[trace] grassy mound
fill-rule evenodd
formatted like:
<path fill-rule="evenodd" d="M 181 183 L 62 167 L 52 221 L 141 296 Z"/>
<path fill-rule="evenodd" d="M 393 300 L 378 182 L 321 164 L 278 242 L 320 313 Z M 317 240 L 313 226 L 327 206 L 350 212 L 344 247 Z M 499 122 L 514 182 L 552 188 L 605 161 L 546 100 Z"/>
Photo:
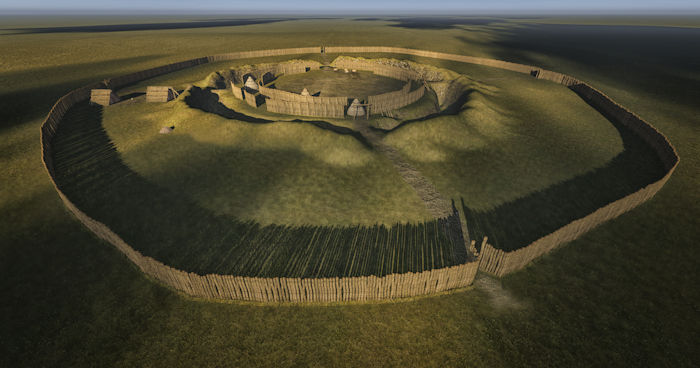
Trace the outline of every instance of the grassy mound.
<path fill-rule="evenodd" d="M 399 222 L 418 222 L 429 218 L 423 204 L 410 187 L 402 181 L 389 162 L 351 135 L 341 134 L 309 124 L 295 122 L 253 123 L 230 119 L 189 107 L 185 102 L 189 94 L 184 94 L 179 100 L 165 104 L 118 104 L 104 109 L 104 126 L 128 166 L 148 180 L 180 193 L 216 213 L 266 224 L 393 224 Z M 161 126 L 175 126 L 174 132 L 166 137 L 157 134 Z"/>
<path fill-rule="evenodd" d="M 213 90 L 222 73 L 213 73 L 196 85 L 203 87 L 186 93 L 179 101 L 164 105 L 112 106 L 105 111 L 105 126 L 131 168 L 159 185 L 181 193 L 214 213 L 256 221 L 262 224 L 320 225 L 417 223 L 429 218 L 415 194 L 397 177 L 393 168 L 383 157 L 376 155 L 351 129 L 352 123 L 341 119 L 324 122 L 300 120 L 281 122 L 291 118 L 252 108 L 231 96 L 230 90 Z M 377 62 L 396 63 L 419 72 L 430 86 L 429 92 L 418 102 L 394 112 L 393 118 L 375 117 L 369 123 L 386 133 L 385 141 L 395 147 L 448 198 L 463 199 L 473 227 L 472 238 L 492 233 L 512 250 L 554 229 L 572 216 L 554 216 L 556 221 L 543 220 L 541 226 L 516 226 L 522 231 L 514 233 L 502 230 L 514 221 L 502 211 L 518 199 L 528 198 L 607 164 L 623 150 L 620 134 L 605 118 L 583 103 L 567 88 L 511 73 L 508 78 L 478 73 L 473 76 L 410 61 L 376 57 Z M 578 202 L 567 214 L 582 214 L 602 204 L 603 195 Z M 208 96 L 207 105 L 193 109 L 184 102 L 195 93 Z M 536 203 L 528 202 L 528 211 L 555 213 L 545 199 Z M 159 126 L 171 124 L 178 126 L 174 136 L 153 138 Z M 190 138 L 171 146 L 166 142 L 182 139 L 181 134 Z M 345 73 L 317 71 L 343 77 Z M 521 217 L 524 209 L 510 209 Z M 497 208 L 502 208 L 498 215 L 487 215 Z"/>
<path fill-rule="evenodd" d="M 392 273 L 416 272 L 459 264 L 467 260 L 463 241 L 453 233 L 460 225 L 454 220 L 433 220 L 410 224 L 361 226 L 318 226 L 264 225 L 213 212 L 193 200 L 197 194 L 165 185 L 161 186 L 142 176 L 122 160 L 122 155 L 112 142 L 101 124 L 103 108 L 85 103 L 72 108 L 67 115 L 54 142 L 58 186 L 82 209 L 91 216 L 105 223 L 139 251 L 176 268 L 201 274 L 212 273 L 272 277 L 326 277 L 376 275 L 380 276 Z M 275 191 L 264 191 L 263 184 L 276 185 L 276 181 L 289 183 L 285 177 L 297 174 L 301 177 L 314 174 L 300 170 L 303 159 L 298 147 L 291 145 L 283 146 L 284 136 L 294 133 L 294 129 L 276 128 L 277 136 L 268 138 L 282 154 L 274 154 L 275 149 L 245 142 L 256 142 L 265 132 L 248 131 L 239 141 L 240 150 L 220 150 L 221 155 L 215 157 L 206 150 L 216 151 L 221 142 L 196 143 L 197 136 L 177 135 L 181 127 L 161 139 L 160 149 L 175 148 L 144 164 L 162 168 L 164 174 L 179 173 L 162 179 L 185 183 L 200 182 L 220 188 L 239 187 L 249 191 L 246 205 L 265 206 L 275 195 Z M 272 179 L 266 170 L 256 167 L 266 182 L 251 182 L 256 173 L 249 174 L 240 168 L 261 156 L 267 157 L 269 166 L 279 165 L 287 157 L 298 164 Z M 211 169 L 221 159 L 231 160 L 234 164 L 223 168 L 234 170 L 214 179 L 212 173 L 187 175 L 186 167 Z M 285 216 L 302 216 L 308 209 L 305 204 L 294 203 L 297 214 L 288 208 Z M 335 203 L 322 214 L 331 217 L 335 211 L 342 212 L 344 203 Z M 196 144 L 204 146 L 200 151 L 189 150 L 176 156 L 166 155 L 192 147 Z M 343 161 L 339 165 L 362 164 L 361 160 L 350 163 Z M 329 169 L 339 162 L 332 162 L 322 168 Z M 319 172 L 319 179 L 330 177 Z M 226 180 L 212 184 L 211 180 Z M 190 184 L 189 191 L 198 186 Z M 220 139 L 234 138 L 229 135 Z"/>
<path fill-rule="evenodd" d="M 385 141 L 394 146 L 425 175 L 432 180 L 441 192 L 451 198 L 463 197 L 469 207 L 481 209 L 491 208 L 604 165 L 623 149 L 618 131 L 604 117 L 581 101 L 575 94 L 564 87 L 526 77 L 513 74 L 512 78 L 485 82 L 463 79 L 459 82 L 463 87 L 462 92 L 453 105 L 426 119 L 407 120 L 386 134 Z"/>

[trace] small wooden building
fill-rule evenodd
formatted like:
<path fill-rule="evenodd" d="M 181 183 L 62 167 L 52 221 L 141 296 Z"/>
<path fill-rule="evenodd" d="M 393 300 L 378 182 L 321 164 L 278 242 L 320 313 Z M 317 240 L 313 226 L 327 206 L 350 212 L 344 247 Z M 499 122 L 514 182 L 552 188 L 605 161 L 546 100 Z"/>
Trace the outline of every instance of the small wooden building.
<path fill-rule="evenodd" d="M 108 106 L 117 102 L 121 99 L 110 89 L 92 89 L 91 91 L 90 102 L 93 103 L 99 104 L 104 106 Z"/>
<path fill-rule="evenodd" d="M 178 96 L 178 94 L 172 87 L 166 86 L 148 86 L 146 93 L 146 102 L 167 102 L 172 100 Z"/>
<path fill-rule="evenodd" d="M 232 92 L 234 96 L 234 97 L 240 100 L 242 100 L 244 99 L 243 95 L 243 91 L 242 87 L 238 86 L 236 86 L 232 81 L 231 84 Z"/>
<path fill-rule="evenodd" d="M 253 107 L 257 107 L 258 106 L 257 102 L 259 93 L 252 93 L 244 87 L 243 92 L 243 97 L 247 104 Z"/>

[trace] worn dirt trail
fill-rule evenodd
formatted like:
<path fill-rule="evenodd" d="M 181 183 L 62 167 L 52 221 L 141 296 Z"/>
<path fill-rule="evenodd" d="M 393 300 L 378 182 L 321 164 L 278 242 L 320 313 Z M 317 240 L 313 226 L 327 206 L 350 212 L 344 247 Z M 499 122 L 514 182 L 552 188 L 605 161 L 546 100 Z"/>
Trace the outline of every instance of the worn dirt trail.
<path fill-rule="evenodd" d="M 409 184 L 416 192 L 422 200 L 430 213 L 436 218 L 446 217 L 452 214 L 452 207 L 451 202 L 443 197 L 429 180 L 422 175 L 419 171 L 402 158 L 400 154 L 392 147 L 384 143 L 380 134 L 375 132 L 370 129 L 365 120 L 356 120 L 354 124 L 356 130 L 362 134 L 376 149 L 387 157 L 392 163 L 405 182 Z"/>

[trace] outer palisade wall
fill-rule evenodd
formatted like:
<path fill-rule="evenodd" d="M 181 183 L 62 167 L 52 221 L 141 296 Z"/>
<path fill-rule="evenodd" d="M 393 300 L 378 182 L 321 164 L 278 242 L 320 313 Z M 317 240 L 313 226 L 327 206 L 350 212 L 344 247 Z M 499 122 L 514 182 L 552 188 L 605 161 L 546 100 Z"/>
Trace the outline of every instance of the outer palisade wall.
<path fill-rule="evenodd" d="M 480 269 L 501 276 L 521 269 L 530 263 L 533 259 L 550 251 L 559 245 L 576 239 L 588 231 L 604 222 L 619 216 L 653 197 L 663 186 L 670 177 L 679 161 L 677 154 L 664 135 L 636 115 L 615 102 L 601 92 L 584 83 L 562 74 L 547 71 L 546 78 L 567 85 L 587 102 L 600 111 L 604 112 L 613 119 L 628 127 L 639 135 L 652 146 L 664 164 L 667 172 L 661 179 L 646 186 L 636 192 L 614 201 L 584 217 L 576 220 L 522 248 L 509 252 L 505 252 L 494 247 L 487 243 L 482 246 L 481 262 Z M 541 72 L 537 77 L 543 77 Z"/>
<path fill-rule="evenodd" d="M 521 269 L 534 259 L 550 251 L 558 245 L 575 239 L 600 224 L 626 212 L 654 196 L 670 177 L 679 161 L 677 153 L 666 137 L 652 126 L 599 91 L 571 76 L 531 66 L 490 59 L 419 50 L 390 47 L 326 47 L 325 51 L 329 53 L 397 53 L 477 64 L 529 74 L 539 79 L 549 80 L 569 87 L 591 105 L 632 129 L 652 146 L 666 166 L 667 172 L 664 177 L 631 194 L 609 204 L 580 219 L 576 220 L 527 246 L 511 252 L 505 252 L 496 248 L 484 242 L 480 256 L 480 269 L 501 276 Z"/>
<path fill-rule="evenodd" d="M 588 102 L 629 126 L 654 147 L 665 164 L 668 171 L 663 178 L 580 219 L 575 221 L 521 249 L 507 253 L 493 248 L 484 241 L 479 262 L 471 262 L 461 265 L 418 273 L 395 274 L 379 277 L 374 276 L 324 279 L 255 278 L 226 275 L 199 275 L 174 269 L 136 251 L 105 225 L 89 217 L 74 205 L 56 185 L 51 142 L 67 109 L 89 99 L 91 89 L 117 88 L 159 75 L 209 62 L 245 58 L 321 52 L 321 48 L 304 48 L 242 52 L 218 55 L 176 63 L 111 79 L 71 91 L 56 102 L 41 127 L 42 160 L 56 190 L 67 209 L 96 235 L 114 245 L 145 273 L 178 290 L 193 296 L 213 298 L 264 301 L 339 301 L 384 299 L 420 295 L 466 286 L 472 283 L 478 268 L 499 275 L 503 275 L 521 268 L 532 260 L 564 242 L 572 240 L 598 224 L 619 215 L 650 198 L 665 184 L 677 165 L 679 159 L 675 150 L 664 136 L 650 125 L 600 92 L 572 77 L 530 66 L 489 59 L 391 47 L 325 47 L 327 53 L 351 52 L 386 53 L 398 53 L 486 65 L 531 74 L 569 86 Z"/>

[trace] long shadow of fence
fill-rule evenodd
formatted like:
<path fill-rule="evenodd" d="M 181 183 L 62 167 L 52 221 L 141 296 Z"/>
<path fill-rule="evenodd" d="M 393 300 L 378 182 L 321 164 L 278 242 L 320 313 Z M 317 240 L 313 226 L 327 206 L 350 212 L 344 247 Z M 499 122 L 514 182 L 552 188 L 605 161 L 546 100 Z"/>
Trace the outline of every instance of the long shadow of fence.
<path fill-rule="evenodd" d="M 595 106 L 591 105 L 607 118 L 618 131 L 623 142 L 623 151 L 602 167 L 509 202 L 488 210 L 472 210 L 461 200 L 471 238 L 479 240 L 488 235 L 489 241 L 495 248 L 507 251 L 519 249 L 577 219 L 581 218 L 610 203 L 632 193 L 661 178 L 665 175 L 664 165 L 653 148 L 641 137 Z M 477 240 L 477 249 L 481 246 Z"/>
<path fill-rule="evenodd" d="M 422 117 L 403 121 L 392 129 L 386 129 L 370 126 L 371 129 L 382 133 L 390 133 L 409 125 L 417 122 L 421 122 L 442 116 L 452 116 L 457 115 L 461 112 L 469 108 L 464 106 L 469 100 L 470 95 L 476 90 L 474 89 L 469 89 L 460 94 L 460 95 L 454 102 L 441 111 L 429 114 Z"/>
<path fill-rule="evenodd" d="M 102 107 L 81 103 L 67 111 L 53 142 L 57 186 L 81 209 L 90 216 L 107 225 L 133 247 L 144 254 L 178 269 L 203 274 L 212 273 L 268 277 L 321 277 L 383 275 L 394 273 L 417 272 L 465 263 L 464 244 L 451 233 L 458 224 L 450 217 L 417 224 L 400 224 L 392 226 L 306 226 L 262 225 L 215 214 L 173 191 L 156 185 L 142 178 L 125 164 L 101 124 Z"/>
<path fill-rule="evenodd" d="M 85 33 L 108 32 L 140 31 L 161 30 L 186 29 L 202 28 L 223 27 L 242 26 L 260 24 L 265 24 L 283 21 L 294 20 L 294 18 L 272 18 L 268 19 L 261 18 L 257 19 L 223 19 L 191 21 L 175 22 L 151 23 L 125 24 L 92 25 L 78 26 L 39 27 L 21 28 L 4 28 L 0 30 L 5 31 L 15 31 L 11 34 L 29 34 L 52 33 Z"/>

